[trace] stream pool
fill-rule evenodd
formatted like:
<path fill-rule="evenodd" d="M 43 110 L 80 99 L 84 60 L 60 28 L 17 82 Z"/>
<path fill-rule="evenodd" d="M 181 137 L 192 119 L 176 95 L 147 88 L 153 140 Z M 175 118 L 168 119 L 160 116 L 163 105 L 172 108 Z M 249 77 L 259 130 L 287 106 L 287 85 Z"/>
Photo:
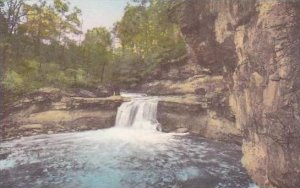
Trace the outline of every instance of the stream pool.
<path fill-rule="evenodd" d="M 252 182 L 240 162 L 242 154 L 239 146 L 204 139 L 186 134 L 179 134 L 163 133 L 155 131 L 115 127 L 110 129 L 86 132 L 36 136 L 0 143 L 0 188 L 32 188 L 36 187 L 49 188 L 146 188 L 248 188 Z"/>

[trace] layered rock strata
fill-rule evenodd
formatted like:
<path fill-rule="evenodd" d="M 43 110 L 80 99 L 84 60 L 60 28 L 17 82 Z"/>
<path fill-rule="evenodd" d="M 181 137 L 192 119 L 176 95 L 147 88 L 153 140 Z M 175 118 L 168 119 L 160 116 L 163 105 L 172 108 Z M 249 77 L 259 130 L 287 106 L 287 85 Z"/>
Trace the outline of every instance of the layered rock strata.
<path fill-rule="evenodd" d="M 123 101 L 123 97 L 115 96 L 103 98 L 85 97 L 76 97 L 76 93 L 74 94 L 66 93 L 54 88 L 44 88 L 36 92 L 17 102 L 9 108 L 7 113 L 1 121 L 1 130 L 0 139 L 9 139 L 24 136 L 30 136 L 38 134 L 49 134 L 65 132 L 69 132 L 89 130 L 93 130 L 112 127 L 114 125 L 117 109 Z"/>
<path fill-rule="evenodd" d="M 243 137 L 243 163 L 254 180 L 262 187 L 295 188 L 300 187 L 300 88 L 300 2 L 291 0 L 222 0 L 218 1 L 212 0 L 187 0 L 173 2 L 173 11 L 177 12 L 180 27 L 188 46 L 190 59 L 193 63 L 209 69 L 214 76 L 222 74 L 227 83 L 232 109 L 235 113 L 236 121 L 236 127 L 242 131 Z"/>

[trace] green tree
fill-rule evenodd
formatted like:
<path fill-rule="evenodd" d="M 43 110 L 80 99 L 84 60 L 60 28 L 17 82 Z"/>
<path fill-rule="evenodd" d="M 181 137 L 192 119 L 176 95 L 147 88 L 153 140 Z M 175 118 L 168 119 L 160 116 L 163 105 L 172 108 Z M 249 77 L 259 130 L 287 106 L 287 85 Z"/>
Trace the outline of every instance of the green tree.
<path fill-rule="evenodd" d="M 133 52 L 141 54 L 145 59 L 149 55 L 157 54 L 161 52 L 164 53 L 164 51 L 169 51 L 173 49 L 179 48 L 184 52 L 185 47 L 183 45 L 184 43 L 180 35 L 179 29 L 177 25 L 172 22 L 169 18 L 168 12 L 169 4 L 167 1 L 151 0 L 146 1 L 144 0 L 136 0 L 136 2 L 141 3 L 137 5 L 129 5 L 126 7 L 124 15 L 121 21 L 120 21 L 115 24 L 114 33 L 121 41 L 123 48 L 127 48 L 132 49 Z"/>
<path fill-rule="evenodd" d="M 3 7 L 4 6 L 4 2 L 2 1 L 0 1 L 0 70 L 0 80 L 2 80 L 3 76 L 5 71 L 4 70 L 5 55 L 6 42 L 6 38 L 8 33 L 8 29 L 7 20 L 5 19 Z"/>
<path fill-rule="evenodd" d="M 122 53 L 120 59 L 128 59 L 128 52 L 131 52 L 131 56 L 138 59 L 136 60 L 140 63 L 144 63 L 146 65 L 141 66 L 140 74 L 131 74 L 137 78 L 130 80 L 135 80 L 139 81 L 144 77 L 151 73 L 159 64 L 173 62 L 172 59 L 178 59 L 186 53 L 186 46 L 180 34 L 179 28 L 170 18 L 169 13 L 170 3 L 169 1 L 151 0 L 134 0 L 135 4 L 131 5 L 130 4 L 126 7 L 124 15 L 120 21 L 115 24 L 114 31 L 115 36 L 120 39 L 123 50 L 123 58 L 122 57 Z M 127 64 L 127 67 L 131 67 L 132 62 L 120 61 L 120 63 Z"/>
<path fill-rule="evenodd" d="M 81 44 L 74 40 L 75 36 L 81 33 L 80 28 L 81 24 L 80 20 L 81 12 L 77 7 L 73 7 L 69 1 L 65 0 L 0 0 L 0 52 L 1 78 L 0 89 L 11 96 L 15 96 L 29 92 L 40 87 L 51 86 L 64 88 L 68 87 L 95 86 L 99 84 L 118 84 L 125 87 L 136 85 L 152 74 L 154 69 L 164 63 L 172 63 L 174 59 L 181 57 L 185 54 L 185 45 L 180 34 L 178 26 L 170 20 L 169 10 L 171 1 L 153 0 L 135 0 L 125 8 L 125 13 L 121 20 L 116 23 L 112 33 L 103 27 L 94 28 L 86 32 L 85 37 Z M 111 47 L 119 41 L 122 47 L 118 48 Z"/>
<path fill-rule="evenodd" d="M 22 10 L 22 8 L 24 4 L 24 0 L 1 0 L 0 3 L 0 53 L 1 55 L 0 60 L 2 72 L 1 73 L 1 78 L 3 78 L 4 74 L 8 69 L 7 61 L 9 61 L 12 55 L 12 47 L 13 45 L 17 46 L 17 42 L 15 39 L 13 35 L 17 34 L 17 30 L 21 22 L 22 17 L 24 16 Z"/>
<path fill-rule="evenodd" d="M 112 40 L 110 32 L 105 28 L 104 27 L 100 27 L 98 28 L 94 28 L 90 30 L 89 29 L 85 35 L 85 40 L 83 41 L 83 45 L 85 50 L 85 54 L 87 63 L 87 67 L 86 69 L 89 75 L 96 79 L 97 81 L 97 78 L 100 72 L 100 82 L 103 83 L 104 79 L 106 65 L 111 61 L 112 57 Z"/>
<path fill-rule="evenodd" d="M 57 25 L 57 29 L 59 33 L 58 37 L 58 41 L 63 42 L 69 39 L 69 35 L 72 34 L 80 34 L 81 32 L 79 28 L 81 23 L 79 18 L 81 14 L 81 10 L 75 6 L 71 11 L 70 7 L 70 3 L 68 1 L 62 0 L 54 0 L 54 9 L 55 13 L 59 16 L 60 20 L 59 18 Z"/>
<path fill-rule="evenodd" d="M 56 26 L 57 21 L 58 22 L 59 18 L 52 9 L 51 7 L 46 4 L 46 1 L 41 1 L 41 0 L 36 4 L 31 5 L 27 4 L 24 6 L 24 10 L 26 13 L 26 20 L 22 25 L 21 27 L 23 32 L 27 34 L 32 38 L 34 42 L 35 52 L 36 56 L 40 56 L 40 52 L 41 46 L 42 41 L 54 39 L 57 37 L 58 33 Z"/>

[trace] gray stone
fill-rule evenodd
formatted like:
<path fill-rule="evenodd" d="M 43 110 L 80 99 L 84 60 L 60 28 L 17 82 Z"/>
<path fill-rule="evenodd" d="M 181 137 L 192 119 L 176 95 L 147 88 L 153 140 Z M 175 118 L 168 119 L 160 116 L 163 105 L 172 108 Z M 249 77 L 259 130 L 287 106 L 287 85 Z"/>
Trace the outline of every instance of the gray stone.
<path fill-rule="evenodd" d="M 190 131 L 186 128 L 179 128 L 174 131 L 176 133 L 187 133 Z"/>

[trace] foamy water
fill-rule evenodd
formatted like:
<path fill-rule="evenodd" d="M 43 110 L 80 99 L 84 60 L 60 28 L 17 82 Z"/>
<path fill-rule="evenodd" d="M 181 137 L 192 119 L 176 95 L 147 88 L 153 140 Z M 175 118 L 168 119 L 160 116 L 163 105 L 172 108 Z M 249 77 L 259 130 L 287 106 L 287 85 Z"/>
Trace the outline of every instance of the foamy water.
<path fill-rule="evenodd" d="M 239 147 L 218 142 L 209 141 L 185 135 L 166 134 L 158 132 L 117 128 L 112 129 L 75 133 L 52 135 L 44 135 L 26 138 L 0 144 L 0 153 L 8 153 L 7 158 L 0 160 L 0 187 L 59 187 L 66 188 L 70 187 L 95 188 L 113 188 L 126 187 L 130 188 L 135 187 L 139 188 L 148 187 L 189 187 L 219 188 L 226 187 L 230 188 L 237 187 L 245 188 L 251 183 L 250 179 L 242 167 L 240 162 L 241 154 Z"/>
<path fill-rule="evenodd" d="M 124 102 L 118 109 L 118 111 L 116 119 L 115 127 L 119 127 L 144 130 L 148 130 L 157 131 L 161 130 L 160 124 L 157 120 L 157 107 L 159 99 L 158 97 L 149 97 L 144 94 L 121 93 L 122 96 L 125 97 L 131 98 L 131 100 L 127 102 Z"/>
<path fill-rule="evenodd" d="M 135 95 L 130 95 L 134 100 L 123 104 L 119 109 L 115 128 L 77 133 L 35 136 L 7 142 L 0 143 L 0 188 L 13 187 L 31 188 L 35 187 L 75 188 L 184 188 L 246 188 L 252 183 L 240 162 L 242 154 L 239 146 L 212 141 L 185 134 L 168 134 L 157 131 L 159 124 L 156 119 L 157 98 Z"/>

